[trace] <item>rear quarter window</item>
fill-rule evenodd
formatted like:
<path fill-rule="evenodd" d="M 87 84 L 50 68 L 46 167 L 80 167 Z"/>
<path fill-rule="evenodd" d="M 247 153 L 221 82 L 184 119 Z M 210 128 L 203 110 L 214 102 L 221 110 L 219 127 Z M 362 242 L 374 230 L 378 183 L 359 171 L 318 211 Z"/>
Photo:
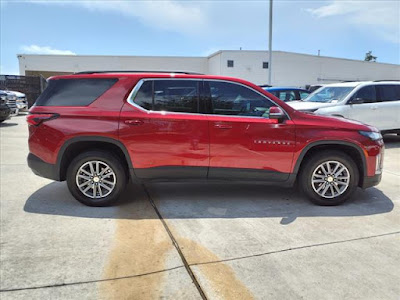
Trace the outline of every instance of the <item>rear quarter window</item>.
<path fill-rule="evenodd" d="M 86 106 L 90 104 L 98 98 L 116 83 L 119 80 L 115 78 L 78 78 L 76 79 L 66 79 L 50 80 L 47 87 L 37 100 L 35 104 L 37 106 Z"/>
<path fill-rule="evenodd" d="M 381 102 L 382 101 L 399 101 L 400 99 L 400 85 L 378 85 L 377 87 L 379 92 Z"/>

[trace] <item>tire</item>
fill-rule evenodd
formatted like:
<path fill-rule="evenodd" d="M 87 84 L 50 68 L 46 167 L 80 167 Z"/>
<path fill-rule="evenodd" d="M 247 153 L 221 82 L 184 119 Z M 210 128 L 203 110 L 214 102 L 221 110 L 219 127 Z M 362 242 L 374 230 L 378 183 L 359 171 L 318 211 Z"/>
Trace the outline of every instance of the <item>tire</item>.
<path fill-rule="evenodd" d="M 302 167 L 299 180 L 300 186 L 304 194 L 315 204 L 325 206 L 332 206 L 342 204 L 349 198 L 350 198 L 357 188 L 359 180 L 359 171 L 354 161 L 345 153 L 338 151 L 324 151 L 312 156 Z M 341 173 L 336 176 L 328 176 L 333 174 L 333 169 L 339 166 L 336 173 L 340 171 L 343 165 L 345 168 Z M 326 174 L 321 170 L 327 170 Z M 325 196 L 321 195 L 325 190 Z M 322 169 L 320 164 L 324 164 Z M 331 168 L 330 173 L 327 168 Z M 350 178 L 346 180 L 347 176 Z"/>
<path fill-rule="evenodd" d="M 86 205 L 99 207 L 102 206 L 109 206 L 115 203 L 125 188 L 127 183 L 127 173 L 123 165 L 119 159 L 111 153 L 103 151 L 89 151 L 81 154 L 74 158 L 67 169 L 67 185 L 72 195 L 80 202 Z M 96 172 L 96 162 L 98 162 L 98 169 L 99 173 Z M 79 189 L 78 184 L 83 186 Z M 92 170 L 90 165 L 94 168 Z"/>

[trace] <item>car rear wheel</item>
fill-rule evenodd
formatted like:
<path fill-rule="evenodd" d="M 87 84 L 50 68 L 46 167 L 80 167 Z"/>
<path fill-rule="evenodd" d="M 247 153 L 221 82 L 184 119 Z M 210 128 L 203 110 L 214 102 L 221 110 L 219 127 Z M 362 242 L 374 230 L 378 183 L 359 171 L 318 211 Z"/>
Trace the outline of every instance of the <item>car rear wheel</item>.
<path fill-rule="evenodd" d="M 300 174 L 300 185 L 303 191 L 310 199 L 315 204 L 327 206 L 338 205 L 344 202 L 354 193 L 357 188 L 359 177 L 359 173 L 357 167 L 352 159 L 347 154 L 337 151 L 324 151 L 312 157 L 307 161 Z"/>
<path fill-rule="evenodd" d="M 67 171 L 67 181 L 68 187 L 71 193 L 77 200 L 86 205 L 91 206 L 108 206 L 115 203 L 125 188 L 127 180 L 125 169 L 119 159 L 110 153 L 101 151 L 88 151 L 77 156 L 71 163 Z"/>

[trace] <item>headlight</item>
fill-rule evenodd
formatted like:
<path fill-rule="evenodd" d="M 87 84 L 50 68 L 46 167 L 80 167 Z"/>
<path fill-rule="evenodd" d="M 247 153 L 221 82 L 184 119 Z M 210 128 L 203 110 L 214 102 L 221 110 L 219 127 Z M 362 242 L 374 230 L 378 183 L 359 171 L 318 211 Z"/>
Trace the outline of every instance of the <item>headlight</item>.
<path fill-rule="evenodd" d="M 359 131 L 360 134 L 374 141 L 382 139 L 382 137 L 381 133 L 377 132 L 367 131 Z"/>

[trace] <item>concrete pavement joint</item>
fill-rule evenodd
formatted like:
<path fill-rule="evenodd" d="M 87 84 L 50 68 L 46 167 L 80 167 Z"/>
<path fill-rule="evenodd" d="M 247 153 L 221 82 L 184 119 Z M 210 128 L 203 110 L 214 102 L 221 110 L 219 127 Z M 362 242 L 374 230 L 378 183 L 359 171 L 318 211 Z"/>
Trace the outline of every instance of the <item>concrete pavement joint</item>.
<path fill-rule="evenodd" d="M 400 174 L 395 173 L 390 171 L 384 170 L 385 173 L 388 173 L 393 175 L 400 176 Z"/>
<path fill-rule="evenodd" d="M 60 287 L 77 285 L 94 283 L 112 281 L 118 280 L 127 279 L 149 275 L 157 274 L 159 273 L 171 271 L 177 269 L 184 267 L 182 266 L 178 266 L 172 268 L 156 271 L 141 274 L 126 276 L 113 278 L 94 280 L 77 282 L 58 284 L 42 286 L 30 287 L 23 288 L 5 289 L 0 290 L 0 293 L 6 292 L 10 292 L 26 290 L 42 289 L 47 288 L 53 288 Z"/>
<path fill-rule="evenodd" d="M 150 195 L 145 185 L 144 184 L 142 185 L 144 190 L 147 195 L 149 202 L 150 202 L 159 218 L 168 234 L 173 244 L 181 258 L 181 259 L 184 264 L 185 268 L 190 276 L 198 291 L 203 300 L 207 300 L 207 298 L 198 281 L 190 267 L 176 240 L 173 235 L 158 209 Z"/>
<path fill-rule="evenodd" d="M 349 242 L 362 240 L 375 238 L 385 236 L 391 235 L 395 235 L 400 233 L 400 231 L 396 231 L 398 232 L 394 232 L 377 235 L 365 237 L 351 239 L 339 241 L 309 245 L 303 246 L 274 251 L 257 254 L 239 257 L 219 260 L 217 261 L 211 261 L 207 262 L 197 263 L 190 264 L 190 266 L 196 266 L 201 265 L 214 264 L 231 261 L 234 261 L 248 258 L 264 256 L 271 254 L 275 254 L 285 252 L 302 249 L 328 245 L 344 243 Z"/>

